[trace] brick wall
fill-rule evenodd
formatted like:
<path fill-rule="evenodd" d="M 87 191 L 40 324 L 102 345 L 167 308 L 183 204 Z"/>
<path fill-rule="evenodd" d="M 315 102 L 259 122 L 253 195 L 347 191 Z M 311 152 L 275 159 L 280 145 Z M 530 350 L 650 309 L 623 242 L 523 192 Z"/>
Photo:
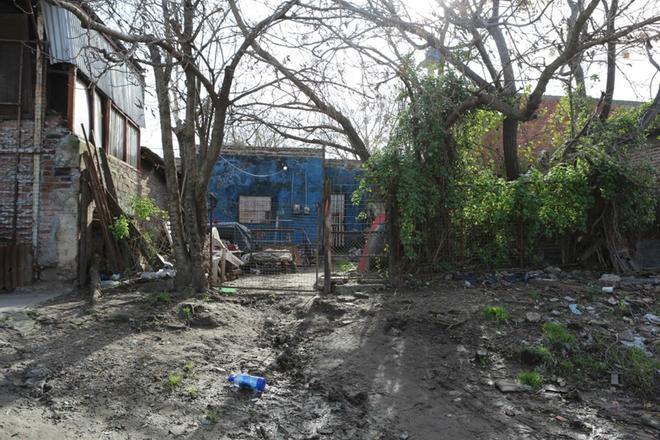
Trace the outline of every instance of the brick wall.
<path fill-rule="evenodd" d="M 153 197 L 158 203 L 163 197 L 163 190 L 160 186 L 164 186 L 157 176 L 152 173 L 145 174 L 127 163 L 112 156 L 108 156 L 108 160 L 119 203 L 122 208 L 129 213 L 131 213 L 130 203 L 132 198 L 136 196 L 145 197 Z M 164 207 L 159 203 L 160 208 Z"/>
<path fill-rule="evenodd" d="M 11 243 L 16 239 L 17 244 L 30 244 L 32 237 L 32 212 L 31 207 L 32 185 L 32 153 L 33 121 L 22 121 L 20 137 L 17 129 L 18 125 L 17 121 L 0 121 L 0 243 Z M 18 197 L 16 200 L 16 185 L 18 179 Z M 14 219 L 15 213 L 17 217 L 16 228 L 14 228 Z"/>
<path fill-rule="evenodd" d="M 0 242 L 12 242 L 15 236 L 17 244 L 32 244 L 34 199 L 33 190 L 35 160 L 40 163 L 40 179 L 37 245 L 34 251 L 37 258 L 36 265 L 42 274 L 42 279 L 62 278 L 67 279 L 75 278 L 76 271 L 79 179 L 79 147 L 76 139 L 65 127 L 60 116 L 52 115 L 45 120 L 43 143 L 40 148 L 35 148 L 33 141 L 34 123 L 31 119 L 21 121 L 20 137 L 17 128 L 18 124 L 16 120 L 0 122 Z M 21 153 L 17 169 L 17 150 Z M 18 198 L 15 191 L 18 174 Z M 14 211 L 18 216 L 14 228 Z"/>
<path fill-rule="evenodd" d="M 647 147 L 636 150 L 631 153 L 631 160 L 636 161 L 644 161 L 651 164 L 656 170 L 660 171 L 660 141 L 656 141 L 649 144 Z"/>

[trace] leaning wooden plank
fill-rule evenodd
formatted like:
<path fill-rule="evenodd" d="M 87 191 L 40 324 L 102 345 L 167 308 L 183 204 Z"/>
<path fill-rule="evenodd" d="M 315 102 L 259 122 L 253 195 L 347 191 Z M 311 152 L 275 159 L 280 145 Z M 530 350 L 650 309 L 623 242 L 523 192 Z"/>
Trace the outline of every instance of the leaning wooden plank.
<path fill-rule="evenodd" d="M 225 252 L 225 257 L 224 259 L 231 264 L 236 267 L 239 267 L 245 264 L 241 259 L 235 256 L 232 252 L 228 251 Z M 215 252 L 213 257 L 214 259 L 218 259 L 220 261 L 222 258 L 222 252 L 226 250 L 220 250 L 222 251 L 217 251 Z"/>
<path fill-rule="evenodd" d="M 104 192 L 100 186 L 93 161 L 89 152 L 83 152 L 82 156 L 85 163 L 86 168 L 89 172 L 89 183 L 92 195 L 101 220 L 100 225 L 103 238 L 108 254 L 111 270 L 115 272 L 119 271 L 119 261 L 115 242 L 111 236 L 109 226 L 112 221 L 104 196 Z"/>
<path fill-rule="evenodd" d="M 101 167 L 106 185 L 106 189 L 111 196 L 117 199 L 117 195 L 115 186 L 112 177 L 111 171 L 109 165 L 108 159 L 105 150 L 102 148 L 96 148 L 99 153 Z"/>

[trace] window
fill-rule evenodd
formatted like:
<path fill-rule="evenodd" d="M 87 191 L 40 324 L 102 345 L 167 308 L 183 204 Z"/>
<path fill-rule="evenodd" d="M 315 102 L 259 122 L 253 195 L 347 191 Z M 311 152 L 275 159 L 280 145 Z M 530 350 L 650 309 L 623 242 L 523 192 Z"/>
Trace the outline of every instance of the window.
<path fill-rule="evenodd" d="M 271 206 L 271 198 L 262 196 L 239 196 L 239 223 L 265 223 L 270 220 Z"/>
<path fill-rule="evenodd" d="M 96 90 L 94 93 L 94 105 L 93 126 L 94 128 L 92 137 L 97 147 L 104 147 L 103 116 L 104 112 L 103 109 L 103 100 L 100 94 Z"/>
<path fill-rule="evenodd" d="M 90 135 L 90 123 L 91 111 L 90 106 L 89 91 L 85 83 L 81 80 L 77 78 L 75 83 L 74 98 L 73 130 L 81 139 L 84 139 L 84 134 L 81 126 L 84 126 L 84 130 L 88 138 L 91 142 Z"/>
<path fill-rule="evenodd" d="M 126 129 L 125 119 L 122 114 L 113 107 L 112 107 L 110 112 L 109 123 L 108 152 L 113 156 L 124 161 L 125 127 Z"/>
<path fill-rule="evenodd" d="M 94 89 L 90 90 L 84 77 L 76 78 L 74 93 L 74 109 L 72 125 L 73 130 L 82 140 L 84 136 L 81 125 L 85 127 L 88 140 L 98 147 L 104 148 L 108 154 L 138 168 L 140 147 L 139 142 L 139 127 L 134 124 L 98 91 Z"/>
<path fill-rule="evenodd" d="M 21 114 L 30 115 L 33 110 L 34 85 L 32 81 L 32 73 L 34 66 L 32 44 L 26 41 L 30 39 L 28 15 L 19 13 L 0 13 L 0 115 L 16 119 L 19 108 L 17 104 L 21 103 Z"/>
<path fill-rule="evenodd" d="M 127 152 L 126 162 L 133 166 L 137 168 L 138 166 L 139 144 L 139 131 L 137 127 L 130 123 L 127 124 L 128 130 L 127 142 L 127 146 L 126 150 Z"/>

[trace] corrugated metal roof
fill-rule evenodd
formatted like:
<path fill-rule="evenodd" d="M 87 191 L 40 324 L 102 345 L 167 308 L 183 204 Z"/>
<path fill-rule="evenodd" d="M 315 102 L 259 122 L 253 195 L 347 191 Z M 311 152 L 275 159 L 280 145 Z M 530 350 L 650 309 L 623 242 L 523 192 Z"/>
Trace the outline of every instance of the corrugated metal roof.
<path fill-rule="evenodd" d="M 145 126 L 144 115 L 144 88 L 142 76 L 128 63 L 113 63 L 104 58 L 103 52 L 109 54 L 116 53 L 116 50 L 105 37 L 95 31 L 82 28 L 79 20 L 71 12 L 41 0 L 41 6 L 44 16 L 45 28 L 50 50 L 50 63 L 66 63 L 73 64 L 110 97 L 115 104 L 119 108 L 141 126 Z"/>

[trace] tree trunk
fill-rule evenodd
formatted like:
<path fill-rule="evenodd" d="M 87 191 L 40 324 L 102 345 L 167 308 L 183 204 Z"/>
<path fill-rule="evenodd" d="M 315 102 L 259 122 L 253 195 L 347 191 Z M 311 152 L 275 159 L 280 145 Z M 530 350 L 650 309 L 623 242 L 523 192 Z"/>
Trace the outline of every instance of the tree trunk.
<path fill-rule="evenodd" d="M 188 251 L 190 259 L 190 287 L 197 292 L 205 290 L 208 286 L 205 274 L 205 265 L 204 243 L 206 214 L 206 203 L 198 203 L 200 197 L 198 187 L 203 187 L 199 185 L 198 148 L 196 144 L 195 129 L 196 114 L 198 102 L 197 80 L 188 63 L 184 64 L 186 95 L 185 120 L 179 137 L 181 153 L 187 182 L 183 189 L 184 225 L 188 242 Z M 192 63 L 193 53 L 191 43 L 193 36 L 194 18 L 195 8 L 191 0 L 185 0 L 184 5 L 184 37 L 182 47 L 184 55 Z M 200 198 L 205 202 L 205 193 Z"/>
<path fill-rule="evenodd" d="M 153 66 L 156 93 L 158 101 L 159 116 L 161 127 L 161 139 L 163 147 L 163 156 L 165 168 L 167 195 L 167 205 L 170 223 L 176 272 L 175 283 L 175 290 L 182 290 L 190 284 L 191 274 L 190 262 L 184 235 L 182 220 L 182 215 L 178 178 L 174 154 L 170 104 L 168 95 L 169 91 L 170 71 L 163 67 L 158 47 L 150 46 L 150 55 Z"/>
<path fill-rule="evenodd" d="M 599 116 L 602 121 L 606 121 L 610 115 L 613 100 L 613 96 L 615 84 L 616 70 L 616 42 L 613 40 L 607 43 L 607 68 L 606 87 L 603 102 Z M 612 0 L 608 13 L 607 24 L 607 34 L 610 35 L 615 32 L 615 18 L 618 7 L 618 0 Z"/>
<path fill-rule="evenodd" d="M 518 122 L 517 120 L 510 118 L 505 118 L 503 122 L 503 148 L 505 171 L 507 180 L 516 180 L 519 176 L 519 165 L 517 148 L 518 146 L 517 142 Z"/>
<path fill-rule="evenodd" d="M 499 0 L 493 0 L 492 15 L 488 24 L 487 29 L 493 38 L 496 45 L 502 67 L 502 71 L 504 82 L 504 91 L 510 98 L 514 99 L 517 92 L 515 82 L 515 76 L 508 46 L 501 27 L 499 12 Z M 512 118 L 508 117 L 503 120 L 503 146 L 504 162 L 507 180 L 514 180 L 518 178 L 519 174 L 519 169 L 517 145 L 517 139 L 518 121 Z"/>

